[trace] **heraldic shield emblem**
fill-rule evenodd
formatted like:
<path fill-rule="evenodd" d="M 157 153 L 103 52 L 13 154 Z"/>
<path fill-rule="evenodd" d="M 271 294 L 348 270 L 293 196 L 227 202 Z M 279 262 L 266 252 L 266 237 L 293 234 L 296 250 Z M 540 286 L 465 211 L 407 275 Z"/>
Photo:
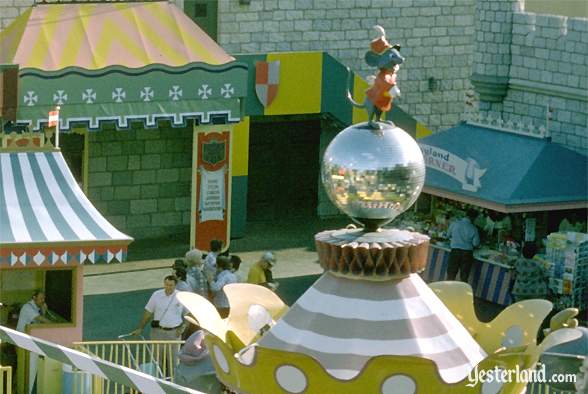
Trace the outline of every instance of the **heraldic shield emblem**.
<path fill-rule="evenodd" d="M 202 146 L 202 161 L 210 165 L 215 165 L 225 160 L 225 142 L 216 141 L 212 141 L 203 143 Z"/>
<path fill-rule="evenodd" d="M 274 100 L 277 94 L 279 81 L 280 61 L 267 62 L 263 61 L 258 61 L 256 64 L 256 75 L 255 88 L 256 94 L 259 100 L 264 107 L 268 107 Z"/>

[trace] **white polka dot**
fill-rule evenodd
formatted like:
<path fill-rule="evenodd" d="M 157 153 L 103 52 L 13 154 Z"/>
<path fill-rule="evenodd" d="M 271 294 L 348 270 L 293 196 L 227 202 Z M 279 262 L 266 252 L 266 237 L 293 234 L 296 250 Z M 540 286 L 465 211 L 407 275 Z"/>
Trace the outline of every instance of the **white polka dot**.
<path fill-rule="evenodd" d="M 515 325 L 508 328 L 505 334 L 505 338 L 501 341 L 502 346 L 509 348 L 513 347 L 522 346 L 524 339 L 524 331 L 519 325 Z"/>
<path fill-rule="evenodd" d="M 218 346 L 214 345 L 213 347 L 214 357 L 216 361 L 219 366 L 225 373 L 229 373 L 229 367 L 228 362 L 224 354 L 220 348 Z"/>
<path fill-rule="evenodd" d="M 386 379 L 383 384 L 381 390 L 382 394 L 414 394 L 416 391 L 416 384 L 413 379 L 405 375 L 395 375 Z"/>
<path fill-rule="evenodd" d="M 295 367 L 288 365 L 284 365 L 277 368 L 276 373 L 276 380 L 280 387 L 288 392 L 293 393 L 299 393 L 303 392 L 306 388 L 308 383 L 306 377 L 303 372 L 299 369 Z"/>
<path fill-rule="evenodd" d="M 252 364 L 255 358 L 256 351 L 255 346 L 251 345 L 242 349 L 237 355 L 237 359 L 241 364 L 246 365 L 248 366 Z"/>

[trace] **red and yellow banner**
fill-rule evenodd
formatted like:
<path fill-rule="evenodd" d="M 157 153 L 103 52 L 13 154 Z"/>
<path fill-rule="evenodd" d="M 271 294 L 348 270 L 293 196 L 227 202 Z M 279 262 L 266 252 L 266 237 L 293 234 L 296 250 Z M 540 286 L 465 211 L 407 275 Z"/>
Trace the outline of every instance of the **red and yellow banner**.
<path fill-rule="evenodd" d="M 209 250 L 211 240 L 219 240 L 223 242 L 223 249 L 227 249 L 230 242 L 231 171 L 231 140 L 232 126 L 224 125 L 216 126 L 200 126 L 195 129 L 193 171 L 194 175 L 193 184 L 193 192 L 191 228 L 191 246 L 204 251 Z"/>

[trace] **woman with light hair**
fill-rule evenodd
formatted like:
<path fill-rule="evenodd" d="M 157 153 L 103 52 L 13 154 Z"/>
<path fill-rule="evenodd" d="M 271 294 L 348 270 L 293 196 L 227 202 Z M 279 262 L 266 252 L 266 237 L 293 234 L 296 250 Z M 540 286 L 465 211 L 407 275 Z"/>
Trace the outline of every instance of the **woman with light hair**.
<path fill-rule="evenodd" d="M 208 298 L 209 291 L 207 279 L 203 269 L 203 265 L 202 252 L 197 249 L 192 249 L 185 254 L 185 261 L 187 265 L 187 281 L 195 293 L 200 295 L 203 297 Z"/>

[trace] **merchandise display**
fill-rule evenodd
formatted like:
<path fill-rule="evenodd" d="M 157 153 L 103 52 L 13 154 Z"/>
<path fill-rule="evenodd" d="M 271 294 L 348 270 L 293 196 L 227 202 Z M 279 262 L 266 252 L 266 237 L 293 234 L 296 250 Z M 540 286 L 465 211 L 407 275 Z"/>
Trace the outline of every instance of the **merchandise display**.
<path fill-rule="evenodd" d="M 586 221 L 576 220 L 586 215 L 576 213 L 555 222 L 548 217 L 553 213 L 538 212 L 506 214 L 438 197 L 425 195 L 417 203 L 415 208 L 408 211 L 392 223 L 394 227 L 420 232 L 430 237 L 430 247 L 427 268 L 421 275 L 428 282 L 445 281 L 450 247 L 447 230 L 452 221 L 463 217 L 468 209 L 476 210 L 479 214 L 473 222 L 480 234 L 480 247 L 474 250 L 474 257 L 477 264 L 473 267 L 469 282 L 474 290 L 475 296 L 500 305 L 510 305 L 513 301 L 511 294 L 516 275 L 514 267 L 521 254 L 523 244 L 531 242 L 537 246 L 537 252 L 533 259 L 546 271 L 549 290 L 548 299 L 552 300 L 558 310 L 570 307 L 576 307 L 582 310 L 586 309 L 586 296 L 584 292 L 588 284 L 588 234 L 577 231 L 563 231 L 549 234 L 548 230 L 562 228 L 586 231 Z"/>
<path fill-rule="evenodd" d="M 559 232 L 550 234 L 547 238 L 546 251 L 546 258 L 549 275 L 549 286 L 554 295 L 554 304 L 557 309 L 563 309 L 569 307 L 576 307 L 582 310 L 586 308 L 586 293 L 588 286 L 588 234 L 573 232 Z"/>

